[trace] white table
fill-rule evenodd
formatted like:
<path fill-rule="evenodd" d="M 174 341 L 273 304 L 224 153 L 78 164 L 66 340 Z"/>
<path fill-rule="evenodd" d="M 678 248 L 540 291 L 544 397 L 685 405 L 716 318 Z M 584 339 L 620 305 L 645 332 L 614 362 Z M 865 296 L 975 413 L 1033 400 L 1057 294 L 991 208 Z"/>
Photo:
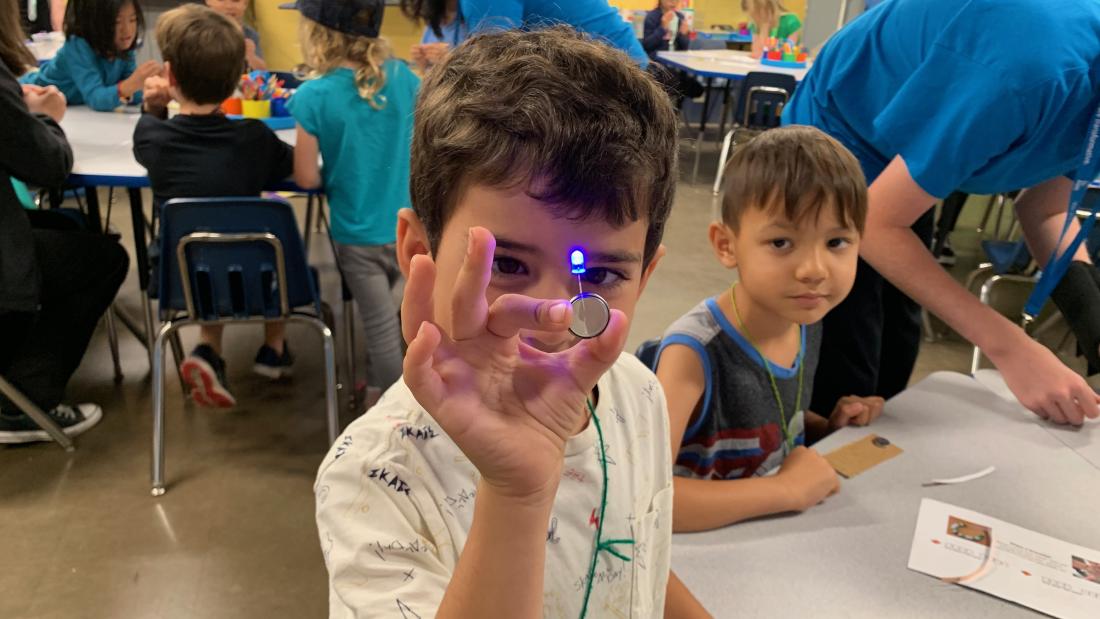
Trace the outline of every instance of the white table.
<path fill-rule="evenodd" d="M 841 430 L 817 445 L 822 454 L 872 432 L 888 438 L 904 450 L 903 454 L 842 483 L 841 492 L 803 514 L 755 520 L 716 531 L 673 536 L 672 565 L 679 576 L 716 617 L 934 617 L 987 618 L 1035 617 L 1037 613 L 976 591 L 945 583 L 906 568 L 921 497 L 928 497 L 976 510 L 1030 529 L 1088 547 L 1100 547 L 1100 422 L 1076 431 L 1054 428 L 983 386 L 990 376 L 975 378 L 953 373 L 936 373 L 888 402 L 883 417 L 869 428 Z M 992 465 L 998 468 L 992 475 L 965 484 L 924 488 L 921 483 L 932 478 L 960 476 Z"/>
<path fill-rule="evenodd" d="M 802 81 L 813 62 L 808 63 L 807 68 L 787 68 L 765 65 L 760 60 L 751 58 L 750 52 L 730 50 L 695 50 L 693 51 L 665 51 L 657 53 L 657 59 L 661 63 L 687 72 L 701 78 L 742 79 L 749 73 L 756 71 L 785 74 L 793 76 L 797 81 Z"/>
<path fill-rule="evenodd" d="M 690 74 L 705 81 L 705 94 L 699 126 L 699 134 L 695 146 L 695 155 L 693 167 L 693 181 L 697 177 L 700 154 L 700 146 L 705 136 L 706 126 L 711 107 L 712 95 L 712 86 L 715 79 L 725 80 L 722 107 L 719 123 L 719 137 L 724 136 L 726 120 L 729 113 L 731 82 L 744 79 L 750 72 L 765 72 L 789 75 L 799 82 L 804 78 L 809 68 L 795 69 L 764 65 L 760 60 L 752 58 L 749 51 L 719 50 L 695 50 L 693 51 L 665 51 L 657 53 L 657 59 L 661 64 Z"/>
<path fill-rule="evenodd" d="M 152 309 L 146 293 L 149 283 L 148 235 L 140 188 L 150 187 L 146 171 L 134 158 L 132 135 L 141 113 L 135 105 L 111 112 L 97 112 L 85 106 L 70 106 L 61 123 L 74 155 L 74 165 L 68 181 L 69 186 L 87 188 L 85 195 L 90 219 L 97 224 L 101 224 L 97 187 L 123 187 L 128 193 L 135 248 L 135 258 L 143 307 L 144 328 L 140 329 L 123 313 L 118 313 L 124 323 L 146 346 L 151 356 L 155 331 Z M 284 141 L 293 145 L 297 133 L 292 129 L 275 132 Z M 282 190 L 299 190 L 289 181 L 271 189 Z"/>

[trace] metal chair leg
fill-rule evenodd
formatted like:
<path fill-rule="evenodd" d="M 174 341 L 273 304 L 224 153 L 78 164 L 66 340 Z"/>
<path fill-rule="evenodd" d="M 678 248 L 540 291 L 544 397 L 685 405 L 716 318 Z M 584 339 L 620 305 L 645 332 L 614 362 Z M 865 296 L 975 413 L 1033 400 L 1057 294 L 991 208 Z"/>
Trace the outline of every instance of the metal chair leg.
<path fill-rule="evenodd" d="M 152 366 L 154 353 L 153 354 L 154 342 L 156 337 L 155 326 L 156 322 L 153 313 L 152 305 L 147 291 L 142 291 L 142 309 L 145 326 L 145 342 L 150 362 L 150 367 Z"/>
<path fill-rule="evenodd" d="M 186 399 L 188 392 L 186 382 L 180 369 L 184 358 L 183 349 L 178 330 L 172 333 L 169 339 L 170 346 L 172 351 L 177 376 L 180 382 L 181 391 Z"/>
<path fill-rule="evenodd" d="M 121 369 L 118 336 L 113 306 L 107 309 L 104 316 L 108 334 L 109 346 L 113 363 L 114 381 L 116 384 L 122 382 L 124 377 Z"/>
<path fill-rule="evenodd" d="M 731 148 L 736 128 L 736 127 L 728 132 L 725 136 L 720 154 L 719 161 L 712 192 L 715 196 L 719 195 L 721 183 L 723 178 L 727 159 Z"/>
<path fill-rule="evenodd" d="M 299 314 L 291 314 L 287 319 L 293 322 L 300 322 L 308 324 L 320 332 L 322 337 L 325 368 L 326 414 L 328 439 L 330 445 L 335 443 L 340 430 L 338 411 L 336 382 L 336 362 L 334 337 L 330 328 L 322 321 L 316 317 Z"/>
<path fill-rule="evenodd" d="M 152 371 L 153 415 L 152 460 L 151 476 L 152 486 L 151 493 L 154 497 L 163 495 L 166 491 L 164 475 L 165 467 L 165 460 L 164 443 L 165 439 L 164 416 L 164 343 L 185 321 L 173 322 L 169 321 L 162 326 L 155 339 L 152 351 L 153 358 Z"/>
<path fill-rule="evenodd" d="M 73 442 L 51 418 L 13 385 L 0 375 L 0 393 L 10 400 L 18 408 L 28 416 L 67 452 L 72 452 L 75 448 Z"/>
<path fill-rule="evenodd" d="M 343 303 L 344 325 L 344 333 L 346 376 L 349 387 L 348 407 L 352 410 L 356 410 L 357 398 L 357 389 L 356 380 L 357 376 L 355 359 L 354 312 L 354 302 L 350 299 L 345 299 Z"/>
<path fill-rule="evenodd" d="M 304 231 L 304 241 L 305 255 L 309 257 L 310 251 L 313 226 L 311 225 L 314 215 L 315 201 L 317 194 L 313 193 L 307 194 L 306 212 L 303 231 Z"/>

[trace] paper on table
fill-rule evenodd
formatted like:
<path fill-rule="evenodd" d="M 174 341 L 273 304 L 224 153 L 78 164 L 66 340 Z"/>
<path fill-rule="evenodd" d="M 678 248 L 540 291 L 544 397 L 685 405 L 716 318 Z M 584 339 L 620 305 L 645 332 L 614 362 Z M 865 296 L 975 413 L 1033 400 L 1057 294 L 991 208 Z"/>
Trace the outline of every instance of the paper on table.
<path fill-rule="evenodd" d="M 922 486 L 931 486 L 957 484 L 975 480 L 995 472 L 996 467 L 990 466 L 982 470 L 968 475 L 951 478 L 932 479 L 922 484 Z"/>
<path fill-rule="evenodd" d="M 926 498 L 922 500 L 908 564 L 909 569 L 952 581 L 1063 619 L 1095 619 L 1100 616 L 1100 551 L 1075 545 L 969 510 Z"/>

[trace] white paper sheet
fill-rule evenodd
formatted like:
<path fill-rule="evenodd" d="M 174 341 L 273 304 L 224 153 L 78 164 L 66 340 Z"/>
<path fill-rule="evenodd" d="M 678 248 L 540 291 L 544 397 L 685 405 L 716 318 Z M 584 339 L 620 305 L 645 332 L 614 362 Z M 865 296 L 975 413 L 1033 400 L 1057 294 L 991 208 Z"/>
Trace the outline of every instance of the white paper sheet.
<path fill-rule="evenodd" d="M 921 504 L 908 565 L 910 569 L 943 579 L 964 579 L 959 584 L 1008 600 L 1061 619 L 1097 619 L 1100 615 L 1100 551 L 1079 546 L 1028 530 L 980 513 L 925 498 Z"/>

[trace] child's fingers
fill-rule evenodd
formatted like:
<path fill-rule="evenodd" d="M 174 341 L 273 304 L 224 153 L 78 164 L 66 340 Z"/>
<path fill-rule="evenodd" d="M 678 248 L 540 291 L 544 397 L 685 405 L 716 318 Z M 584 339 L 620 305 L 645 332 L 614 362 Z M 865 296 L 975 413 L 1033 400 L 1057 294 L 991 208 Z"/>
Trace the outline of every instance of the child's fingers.
<path fill-rule="evenodd" d="M 426 255 L 417 255 L 411 260 L 409 276 L 405 286 L 401 307 L 402 332 L 405 341 L 410 344 L 416 336 L 422 323 L 434 320 L 433 309 L 433 294 L 435 275 L 435 265 L 431 258 Z"/>
<path fill-rule="evenodd" d="M 486 299 L 486 291 L 491 275 L 492 262 L 495 250 L 495 239 L 487 229 L 479 227 L 471 227 L 468 232 L 467 251 L 454 285 L 454 292 L 452 296 L 452 329 L 451 338 L 456 341 L 471 339 L 484 333 L 488 312 L 488 305 Z"/>
<path fill-rule="evenodd" d="M 418 402 L 427 410 L 436 410 L 445 397 L 445 389 L 442 379 L 434 367 L 434 356 L 443 336 L 432 322 L 425 321 L 420 324 L 417 332 L 410 342 L 403 363 L 403 379 Z"/>
<path fill-rule="evenodd" d="M 501 338 L 510 338 L 515 336 L 522 330 L 555 332 L 567 330 L 572 316 L 570 302 L 563 300 L 536 299 L 522 295 L 506 294 L 497 298 L 489 309 L 486 330 Z"/>
<path fill-rule="evenodd" d="M 627 317 L 619 310 L 612 310 L 608 326 L 600 336 L 590 339 L 585 339 L 569 350 L 561 353 L 570 357 L 574 378 L 583 389 L 589 390 L 618 358 L 625 344 L 628 328 Z"/>

